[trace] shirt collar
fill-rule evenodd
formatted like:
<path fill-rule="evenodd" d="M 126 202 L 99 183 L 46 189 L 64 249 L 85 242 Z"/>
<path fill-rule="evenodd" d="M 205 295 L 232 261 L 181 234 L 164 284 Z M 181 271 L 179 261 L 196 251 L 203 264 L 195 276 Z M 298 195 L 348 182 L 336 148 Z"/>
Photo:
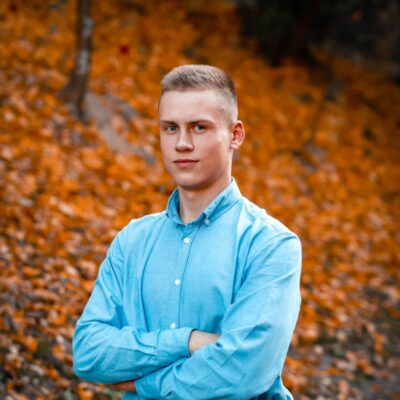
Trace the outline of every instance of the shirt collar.
<path fill-rule="evenodd" d="M 233 206 L 241 197 L 240 191 L 234 178 L 232 176 L 230 185 L 223 190 L 220 194 L 216 196 L 212 202 L 205 208 L 197 219 L 190 223 L 196 223 L 204 220 L 207 224 L 211 224 L 217 217 L 225 212 Z M 166 214 L 170 219 L 176 223 L 183 224 L 179 214 L 179 193 L 177 187 L 172 193 L 168 201 L 166 209 Z"/>

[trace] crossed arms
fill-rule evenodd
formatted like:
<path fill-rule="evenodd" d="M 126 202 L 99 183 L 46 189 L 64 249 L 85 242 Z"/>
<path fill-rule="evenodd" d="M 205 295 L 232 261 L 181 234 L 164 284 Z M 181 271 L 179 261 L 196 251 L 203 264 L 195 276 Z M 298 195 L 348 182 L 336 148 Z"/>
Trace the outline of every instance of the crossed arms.
<path fill-rule="evenodd" d="M 123 325 L 121 321 L 123 253 L 119 236 L 114 239 L 100 268 L 94 289 L 75 330 L 73 346 L 74 371 L 81 379 L 106 384 L 114 384 L 116 388 L 138 392 L 143 398 L 160 399 L 244 399 L 254 397 L 267 391 L 280 375 L 297 318 L 300 304 L 299 286 L 301 263 L 301 247 L 299 239 L 292 233 L 282 233 L 259 245 L 254 251 L 244 275 L 243 283 L 233 302 L 226 310 L 221 325 L 221 335 L 208 335 L 192 327 L 146 332 L 133 326 Z"/>
<path fill-rule="evenodd" d="M 190 335 L 189 340 L 189 350 L 190 354 L 192 354 L 208 344 L 214 344 L 220 336 L 220 334 L 214 334 L 197 330 L 193 330 Z M 131 381 L 122 382 L 115 384 L 113 384 L 110 386 L 118 390 L 125 391 L 136 392 L 135 381 L 131 379 Z"/>

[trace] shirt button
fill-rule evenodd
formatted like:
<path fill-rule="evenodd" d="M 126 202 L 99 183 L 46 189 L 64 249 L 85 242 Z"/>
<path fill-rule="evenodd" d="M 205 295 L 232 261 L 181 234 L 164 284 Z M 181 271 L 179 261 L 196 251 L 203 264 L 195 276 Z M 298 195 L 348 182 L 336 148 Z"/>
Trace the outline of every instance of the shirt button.
<path fill-rule="evenodd" d="M 208 225 L 210 224 L 210 220 L 206 218 L 205 220 L 204 218 L 204 222 L 207 226 Z"/>
<path fill-rule="evenodd" d="M 175 323 L 171 323 L 170 326 L 171 329 L 175 329 L 176 328 L 176 324 Z"/>
<path fill-rule="evenodd" d="M 183 240 L 184 243 L 188 244 L 190 242 L 190 238 L 189 237 L 185 237 Z"/>
<path fill-rule="evenodd" d="M 175 279 L 174 283 L 176 284 L 174 285 L 180 285 L 181 281 L 180 279 Z"/>

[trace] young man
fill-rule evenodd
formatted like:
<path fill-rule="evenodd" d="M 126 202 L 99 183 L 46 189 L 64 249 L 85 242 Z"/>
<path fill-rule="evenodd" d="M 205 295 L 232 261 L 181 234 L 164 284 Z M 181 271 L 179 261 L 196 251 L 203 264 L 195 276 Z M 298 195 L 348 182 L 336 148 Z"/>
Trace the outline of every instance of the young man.
<path fill-rule="evenodd" d="M 277 220 L 242 196 L 231 174 L 233 152 L 239 148 L 244 139 L 243 123 L 237 119 L 237 100 L 232 80 L 221 70 L 213 66 L 187 65 L 173 69 L 163 78 L 159 112 L 160 140 L 164 163 L 178 187 L 170 197 L 165 211 L 130 221 L 115 237 L 100 268 L 93 292 L 77 324 L 73 341 L 74 371 L 81 379 L 107 384 L 125 391 L 124 399 L 240 399 L 293 399 L 281 381 L 281 373 L 300 307 L 301 244 L 298 237 Z"/>

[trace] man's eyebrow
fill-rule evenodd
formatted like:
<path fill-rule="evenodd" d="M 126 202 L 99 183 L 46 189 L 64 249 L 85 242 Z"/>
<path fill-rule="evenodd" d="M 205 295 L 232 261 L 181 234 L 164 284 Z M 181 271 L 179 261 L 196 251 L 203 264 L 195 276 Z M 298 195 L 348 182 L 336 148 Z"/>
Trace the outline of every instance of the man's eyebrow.
<path fill-rule="evenodd" d="M 207 123 L 213 124 L 214 122 L 210 120 L 203 118 L 205 119 L 201 119 L 195 120 L 190 122 L 191 124 L 202 123 L 206 122 Z"/>
<path fill-rule="evenodd" d="M 187 122 L 190 124 L 205 123 L 215 124 L 213 123 L 215 122 L 206 118 L 200 118 L 202 119 L 198 119 L 191 121 Z M 159 120 L 159 123 L 162 124 L 178 124 L 174 121 L 170 120 Z"/>

